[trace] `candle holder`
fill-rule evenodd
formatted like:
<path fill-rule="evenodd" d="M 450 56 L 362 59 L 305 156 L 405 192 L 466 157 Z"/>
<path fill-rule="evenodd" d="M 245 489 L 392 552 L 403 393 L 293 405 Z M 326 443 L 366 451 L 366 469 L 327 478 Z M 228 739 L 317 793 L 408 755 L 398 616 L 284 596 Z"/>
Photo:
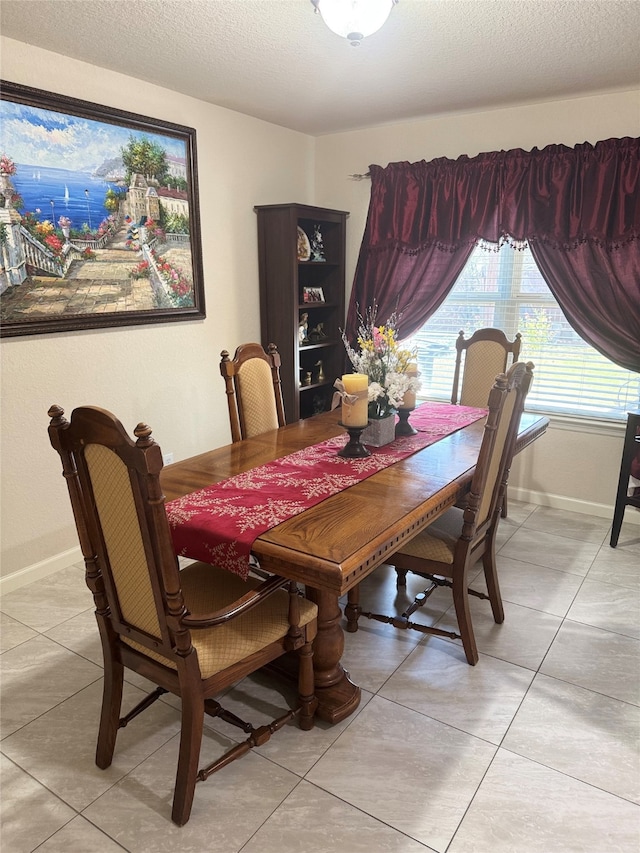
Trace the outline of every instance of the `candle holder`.
<path fill-rule="evenodd" d="M 364 458 L 369 457 L 371 453 L 366 446 L 361 443 L 360 439 L 363 432 L 366 427 L 364 426 L 360 427 L 348 426 L 342 423 L 338 424 L 348 431 L 349 437 L 348 443 L 339 451 L 337 455 L 346 458 Z"/>
<path fill-rule="evenodd" d="M 395 433 L 396 437 L 401 436 L 408 436 L 417 434 L 417 430 L 407 421 L 413 409 L 409 409 L 399 408 L 398 410 L 399 420 L 395 427 Z"/>

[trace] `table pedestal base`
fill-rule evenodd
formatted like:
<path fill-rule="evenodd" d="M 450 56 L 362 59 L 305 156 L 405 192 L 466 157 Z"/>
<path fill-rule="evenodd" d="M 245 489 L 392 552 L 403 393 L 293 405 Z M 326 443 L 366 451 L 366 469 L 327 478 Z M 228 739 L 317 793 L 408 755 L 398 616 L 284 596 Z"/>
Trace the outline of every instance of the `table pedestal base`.
<path fill-rule="evenodd" d="M 315 693 L 318 700 L 317 717 L 331 724 L 335 724 L 346 718 L 358 708 L 361 698 L 361 689 L 351 681 L 349 674 L 342 666 L 340 662 L 344 649 L 344 635 L 342 627 L 342 615 L 336 593 L 306 587 L 307 597 L 318 605 L 318 633 L 313 643 L 314 653 L 313 663 L 314 668 Z M 268 668 L 293 680 L 297 680 L 297 655 L 292 651 L 269 664 Z"/>

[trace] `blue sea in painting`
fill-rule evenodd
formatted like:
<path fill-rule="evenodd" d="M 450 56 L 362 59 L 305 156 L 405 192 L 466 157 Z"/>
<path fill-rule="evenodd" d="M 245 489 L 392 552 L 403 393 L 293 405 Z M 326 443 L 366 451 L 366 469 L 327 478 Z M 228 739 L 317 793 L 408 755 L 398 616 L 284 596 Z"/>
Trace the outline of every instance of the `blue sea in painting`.
<path fill-rule="evenodd" d="M 72 228 L 81 230 L 85 222 L 93 232 L 109 214 L 104 204 L 107 189 L 117 187 L 114 183 L 94 178 L 87 172 L 80 172 L 54 168 L 16 164 L 16 172 L 11 178 L 14 187 L 25 203 L 21 213 L 31 212 L 41 221 L 46 220 L 53 221 L 58 228 L 58 219 L 64 215 L 70 219 Z"/>

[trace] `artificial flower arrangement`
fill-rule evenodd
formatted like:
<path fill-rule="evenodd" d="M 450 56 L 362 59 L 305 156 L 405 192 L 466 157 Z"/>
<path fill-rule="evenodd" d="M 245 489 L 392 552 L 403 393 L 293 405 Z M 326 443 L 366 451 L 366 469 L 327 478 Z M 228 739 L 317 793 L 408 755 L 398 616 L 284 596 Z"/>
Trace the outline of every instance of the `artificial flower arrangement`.
<path fill-rule="evenodd" d="M 355 372 L 365 374 L 369 376 L 368 395 L 368 415 L 370 419 L 380 419 L 392 414 L 401 407 L 406 393 L 420 391 L 421 383 L 416 372 L 408 374 L 407 369 L 415 369 L 417 358 L 417 349 L 400 348 L 397 336 L 397 326 L 400 318 L 395 311 L 382 326 L 376 323 L 377 305 L 368 308 L 364 318 L 358 310 L 358 350 L 352 348 L 343 330 L 342 337 L 347 354 Z"/>

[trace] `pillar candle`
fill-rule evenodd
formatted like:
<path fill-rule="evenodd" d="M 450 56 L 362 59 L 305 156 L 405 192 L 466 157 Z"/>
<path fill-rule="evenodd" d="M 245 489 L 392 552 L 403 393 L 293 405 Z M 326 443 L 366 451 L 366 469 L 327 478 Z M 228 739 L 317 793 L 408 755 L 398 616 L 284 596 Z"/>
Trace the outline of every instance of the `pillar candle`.
<path fill-rule="evenodd" d="M 406 409 L 414 409 L 416 405 L 416 393 L 413 391 L 407 391 L 404 395 L 403 402 L 401 408 Z M 418 374 L 417 363 L 408 363 L 406 371 L 406 375 L 410 377 L 416 377 Z"/>
<path fill-rule="evenodd" d="M 366 427 L 368 422 L 368 399 L 367 395 L 368 385 L 368 376 L 365 374 L 346 374 L 341 377 L 345 393 L 351 395 L 358 395 L 356 402 L 351 406 L 343 397 L 342 406 L 342 422 L 345 426 L 360 427 Z"/>
<path fill-rule="evenodd" d="M 406 391 L 404 395 L 402 404 L 399 408 L 411 410 L 415 408 L 416 404 L 416 393 L 411 391 Z"/>

